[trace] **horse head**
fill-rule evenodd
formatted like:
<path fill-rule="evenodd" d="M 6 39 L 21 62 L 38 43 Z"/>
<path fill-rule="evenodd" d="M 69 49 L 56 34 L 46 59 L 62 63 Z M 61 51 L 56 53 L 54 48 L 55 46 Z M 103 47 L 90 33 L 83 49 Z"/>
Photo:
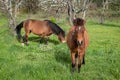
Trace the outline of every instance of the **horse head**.
<path fill-rule="evenodd" d="M 74 18 L 73 23 L 75 27 L 75 31 L 74 31 L 76 38 L 77 41 L 76 41 L 78 45 L 82 45 L 84 42 L 84 33 L 85 29 L 84 25 L 85 21 L 83 19 L 79 18 L 76 19 L 75 20 Z"/>

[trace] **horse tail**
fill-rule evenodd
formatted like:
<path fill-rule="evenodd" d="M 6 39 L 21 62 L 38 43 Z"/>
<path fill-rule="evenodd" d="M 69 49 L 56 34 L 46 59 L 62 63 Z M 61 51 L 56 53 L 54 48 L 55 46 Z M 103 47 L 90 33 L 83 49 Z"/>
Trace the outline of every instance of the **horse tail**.
<path fill-rule="evenodd" d="M 21 22 L 21 23 L 17 25 L 15 29 L 17 36 L 17 37 L 20 41 L 21 37 L 21 28 L 23 27 L 24 21 Z"/>
<path fill-rule="evenodd" d="M 65 38 L 65 32 L 55 23 L 49 20 L 43 20 L 48 22 L 48 24 L 52 30 L 56 35 L 59 35 L 61 32 L 62 34 Z"/>

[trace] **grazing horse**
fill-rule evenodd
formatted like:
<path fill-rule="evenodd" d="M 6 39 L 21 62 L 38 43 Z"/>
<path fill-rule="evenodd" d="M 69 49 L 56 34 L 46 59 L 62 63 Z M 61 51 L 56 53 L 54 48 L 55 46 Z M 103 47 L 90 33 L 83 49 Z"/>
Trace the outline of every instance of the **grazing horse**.
<path fill-rule="evenodd" d="M 84 26 L 85 22 L 84 20 L 80 18 L 77 18 L 73 20 L 73 27 L 71 27 L 67 36 L 67 44 L 69 48 L 71 53 L 72 65 L 72 72 L 74 72 L 75 66 L 77 63 L 78 67 L 78 74 L 80 71 L 81 64 L 85 64 L 85 58 L 84 60 L 85 55 L 85 51 L 88 45 L 88 35 L 86 30 Z"/>
<path fill-rule="evenodd" d="M 25 42 L 27 46 L 28 45 L 27 41 L 28 43 L 28 36 L 31 32 L 35 34 L 40 36 L 42 38 L 40 39 L 50 36 L 51 34 L 55 34 L 59 37 L 58 38 L 61 42 L 65 42 L 65 33 L 57 24 L 52 22 L 53 21 L 47 20 L 42 21 L 38 20 L 37 20 L 30 19 L 23 21 L 18 25 L 17 24 L 16 30 L 15 28 L 17 35 L 19 41 L 21 38 L 22 37 L 23 39 L 22 44 L 24 45 Z M 25 34 L 23 37 L 21 35 L 21 28 L 24 28 Z"/>

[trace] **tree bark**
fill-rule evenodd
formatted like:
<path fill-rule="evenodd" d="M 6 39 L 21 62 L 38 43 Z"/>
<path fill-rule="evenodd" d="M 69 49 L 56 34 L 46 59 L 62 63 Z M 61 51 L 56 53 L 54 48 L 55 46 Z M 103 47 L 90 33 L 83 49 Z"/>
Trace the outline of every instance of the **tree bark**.
<path fill-rule="evenodd" d="M 70 0 L 67 2 L 68 8 L 68 13 L 70 25 L 73 25 L 73 19 L 75 19 L 75 15 L 74 4 L 72 0 Z"/>
<path fill-rule="evenodd" d="M 8 15 L 5 15 L 8 17 L 8 21 L 9 25 L 8 23 L 9 28 L 13 30 L 13 32 L 16 26 L 16 24 L 17 12 L 22 0 L 0 0 L 1 4 L 2 2 L 3 8 L 4 6 L 3 12 L 6 12 L 4 13 Z M 15 32 L 12 33 L 15 34 Z"/>

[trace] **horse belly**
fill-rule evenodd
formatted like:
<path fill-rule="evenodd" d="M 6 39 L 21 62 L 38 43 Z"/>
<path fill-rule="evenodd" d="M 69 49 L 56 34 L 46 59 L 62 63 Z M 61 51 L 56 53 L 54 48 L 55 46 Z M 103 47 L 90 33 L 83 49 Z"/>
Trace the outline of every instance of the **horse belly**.
<path fill-rule="evenodd" d="M 31 30 L 32 32 L 33 33 L 37 35 L 40 35 L 44 32 L 38 29 L 33 29 Z"/>
<path fill-rule="evenodd" d="M 32 29 L 32 32 L 37 35 L 42 36 L 48 36 L 52 34 L 52 33 L 49 29 L 45 28 L 40 28 L 42 29 Z"/>

